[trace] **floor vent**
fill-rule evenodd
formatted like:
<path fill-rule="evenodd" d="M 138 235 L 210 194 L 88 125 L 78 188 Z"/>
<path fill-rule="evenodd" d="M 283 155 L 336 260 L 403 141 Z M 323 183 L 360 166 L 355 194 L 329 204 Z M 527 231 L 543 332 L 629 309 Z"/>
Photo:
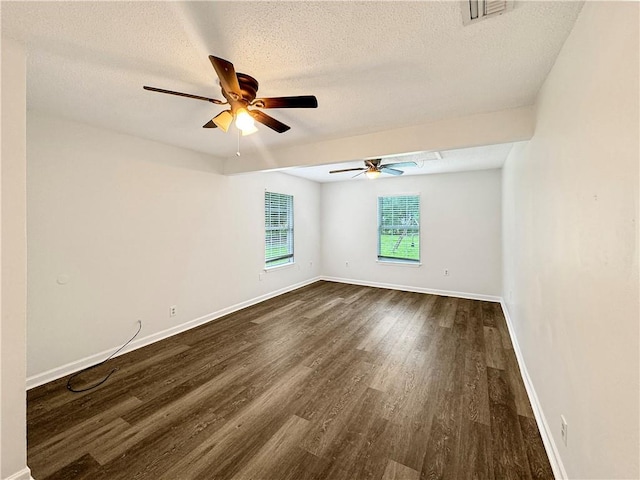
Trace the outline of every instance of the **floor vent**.
<path fill-rule="evenodd" d="M 461 2 L 461 7 L 463 19 L 463 24 L 465 25 L 505 13 L 513 8 L 514 0 L 465 0 Z"/>

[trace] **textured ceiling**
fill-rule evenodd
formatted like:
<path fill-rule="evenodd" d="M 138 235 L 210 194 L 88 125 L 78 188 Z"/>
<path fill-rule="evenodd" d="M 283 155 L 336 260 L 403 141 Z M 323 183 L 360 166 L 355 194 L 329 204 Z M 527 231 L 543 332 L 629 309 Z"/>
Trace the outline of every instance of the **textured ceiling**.
<path fill-rule="evenodd" d="M 404 171 L 403 176 L 443 173 L 501 168 L 514 144 L 505 144 L 450 150 L 439 152 L 442 159 L 434 159 L 433 153 L 419 152 L 382 158 L 382 164 L 388 164 L 397 162 L 414 161 L 418 166 L 399 168 Z M 347 172 L 335 174 L 328 174 L 332 170 L 363 167 L 363 161 L 295 168 L 283 170 L 285 173 L 322 183 L 354 180 L 368 180 L 365 175 L 354 176 L 359 172 Z M 383 174 L 377 180 L 395 177 L 391 175 Z"/>
<path fill-rule="evenodd" d="M 260 83 L 259 96 L 316 95 L 320 104 L 317 110 L 272 110 L 268 113 L 293 127 L 288 133 L 278 134 L 260 125 L 260 143 L 268 147 L 314 142 L 320 139 L 344 137 L 447 118 L 531 104 L 576 19 L 582 2 L 516 2 L 513 10 L 501 16 L 463 27 L 459 2 L 2 2 L 2 33 L 26 44 L 28 53 L 28 107 L 105 128 L 221 156 L 230 156 L 236 149 L 236 134 L 200 128 L 222 108 L 205 102 L 144 91 L 142 84 L 222 99 L 208 54 L 232 60 L 237 70 L 255 76 Z"/>

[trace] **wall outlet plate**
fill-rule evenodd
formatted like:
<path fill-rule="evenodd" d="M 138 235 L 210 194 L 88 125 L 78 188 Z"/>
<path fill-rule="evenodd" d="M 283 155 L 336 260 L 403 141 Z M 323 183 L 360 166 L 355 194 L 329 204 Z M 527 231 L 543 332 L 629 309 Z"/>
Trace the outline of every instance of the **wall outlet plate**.
<path fill-rule="evenodd" d="M 169 313 L 170 317 L 172 317 L 176 316 L 177 312 L 177 306 L 175 305 L 169 307 Z"/>
<path fill-rule="evenodd" d="M 561 434 L 564 445 L 567 446 L 568 426 L 567 422 L 564 416 L 562 414 L 561 416 Z"/>

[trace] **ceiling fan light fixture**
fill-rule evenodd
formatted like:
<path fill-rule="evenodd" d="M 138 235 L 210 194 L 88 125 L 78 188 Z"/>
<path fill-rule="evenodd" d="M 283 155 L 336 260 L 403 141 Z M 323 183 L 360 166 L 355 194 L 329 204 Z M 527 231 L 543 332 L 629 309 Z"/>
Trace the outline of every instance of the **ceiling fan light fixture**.
<path fill-rule="evenodd" d="M 235 124 L 238 129 L 241 130 L 243 135 L 248 135 L 257 131 L 253 118 L 246 109 L 241 108 L 236 111 L 235 117 Z"/>
<path fill-rule="evenodd" d="M 241 135 L 243 136 L 247 136 L 252 134 L 258 132 L 258 128 L 255 125 L 248 129 L 242 130 L 241 131 Z"/>
<path fill-rule="evenodd" d="M 229 127 L 233 120 L 233 116 L 230 110 L 227 110 L 222 112 L 212 119 L 212 122 L 219 128 L 223 131 L 227 132 Z"/>
<path fill-rule="evenodd" d="M 365 172 L 365 174 L 367 178 L 372 180 L 377 178 L 380 176 L 381 172 L 379 170 L 375 170 L 371 169 Z"/>

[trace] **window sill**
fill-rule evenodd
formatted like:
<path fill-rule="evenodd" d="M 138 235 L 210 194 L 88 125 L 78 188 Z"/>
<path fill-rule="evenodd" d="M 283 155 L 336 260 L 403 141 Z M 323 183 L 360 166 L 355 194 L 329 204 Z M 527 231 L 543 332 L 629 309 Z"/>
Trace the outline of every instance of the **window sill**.
<path fill-rule="evenodd" d="M 395 266 L 410 267 L 417 268 L 422 266 L 422 262 L 409 262 L 398 260 L 397 261 L 391 260 L 376 260 L 376 263 L 381 265 L 390 266 Z"/>
<path fill-rule="evenodd" d="M 295 261 L 290 263 L 268 267 L 264 267 L 264 271 L 265 273 L 269 273 L 278 270 L 289 268 L 294 266 L 295 265 Z"/>

